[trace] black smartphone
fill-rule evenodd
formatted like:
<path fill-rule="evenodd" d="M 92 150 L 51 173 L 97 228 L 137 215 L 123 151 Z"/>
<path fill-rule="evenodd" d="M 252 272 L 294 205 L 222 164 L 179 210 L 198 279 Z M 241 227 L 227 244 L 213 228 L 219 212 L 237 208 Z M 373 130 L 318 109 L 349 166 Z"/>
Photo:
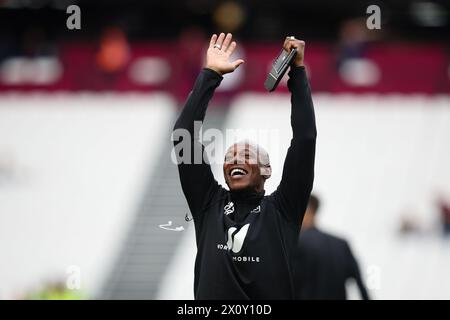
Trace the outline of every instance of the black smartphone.
<path fill-rule="evenodd" d="M 287 50 L 282 49 L 280 53 L 274 61 L 272 65 L 271 69 L 265 81 L 264 85 L 267 90 L 271 92 L 275 90 L 286 72 L 297 52 L 297 48 L 293 48 L 290 52 L 285 51 Z"/>

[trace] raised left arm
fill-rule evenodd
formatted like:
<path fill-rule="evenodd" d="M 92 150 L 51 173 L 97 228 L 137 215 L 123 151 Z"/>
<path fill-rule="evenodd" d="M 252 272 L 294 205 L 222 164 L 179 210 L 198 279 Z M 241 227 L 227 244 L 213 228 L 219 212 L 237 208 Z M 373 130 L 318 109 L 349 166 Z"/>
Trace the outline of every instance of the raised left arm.
<path fill-rule="evenodd" d="M 317 133 L 316 129 L 314 109 L 311 95 L 311 91 L 303 62 L 305 42 L 287 38 L 284 46 L 286 50 L 290 50 L 295 47 L 299 50 L 289 73 L 288 87 L 291 93 L 291 124 L 293 133 L 293 137 L 285 160 L 281 182 L 274 194 L 276 200 L 286 218 L 293 223 L 300 225 L 304 214 L 313 185 L 314 175 L 314 168 L 316 137 Z"/>

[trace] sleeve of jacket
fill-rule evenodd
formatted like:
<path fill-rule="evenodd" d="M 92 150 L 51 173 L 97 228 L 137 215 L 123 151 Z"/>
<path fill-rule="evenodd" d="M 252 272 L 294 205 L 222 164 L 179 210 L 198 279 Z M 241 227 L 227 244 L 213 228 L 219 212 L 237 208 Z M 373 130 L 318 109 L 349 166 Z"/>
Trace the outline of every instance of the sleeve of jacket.
<path fill-rule="evenodd" d="M 273 194 L 274 197 L 279 206 L 281 211 L 289 221 L 298 225 L 302 221 L 313 185 L 316 138 L 317 133 L 316 129 L 314 109 L 311 95 L 311 91 L 304 67 L 292 67 L 289 73 L 288 87 L 291 93 L 291 123 L 293 136 L 285 159 L 281 182 L 277 189 Z"/>
<path fill-rule="evenodd" d="M 174 150 L 177 160 L 179 173 L 182 189 L 187 201 L 195 222 L 200 216 L 204 208 L 210 201 L 214 195 L 220 188 L 212 173 L 210 165 L 204 151 L 204 147 L 200 140 L 201 128 L 205 115 L 208 104 L 213 95 L 215 90 L 219 85 L 223 77 L 214 71 L 205 68 L 200 73 L 179 117 L 174 126 L 172 138 L 174 142 Z"/>
<path fill-rule="evenodd" d="M 368 300 L 370 299 L 366 288 L 362 279 L 359 266 L 347 242 L 345 242 L 345 250 L 347 255 L 348 271 L 348 277 L 354 279 L 357 285 L 360 292 L 361 298 L 363 300 Z"/>

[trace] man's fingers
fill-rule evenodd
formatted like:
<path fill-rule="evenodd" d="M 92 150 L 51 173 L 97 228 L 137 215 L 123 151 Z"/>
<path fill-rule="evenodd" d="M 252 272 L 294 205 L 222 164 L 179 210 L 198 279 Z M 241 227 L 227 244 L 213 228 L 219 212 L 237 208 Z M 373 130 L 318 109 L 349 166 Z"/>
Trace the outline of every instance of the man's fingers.
<path fill-rule="evenodd" d="M 230 55 L 233 53 L 237 45 L 235 41 L 233 41 L 229 46 L 226 52 Z"/>
<path fill-rule="evenodd" d="M 232 64 L 234 68 L 235 69 L 239 67 L 240 65 L 244 63 L 244 60 L 240 59 L 238 59 L 233 62 L 232 63 Z"/>
<path fill-rule="evenodd" d="M 216 45 L 220 46 L 220 48 L 222 48 L 223 40 L 224 42 L 225 35 L 224 33 L 220 33 L 219 37 L 217 38 Z"/>
<path fill-rule="evenodd" d="M 286 51 L 290 52 L 291 50 L 291 49 L 295 48 L 299 49 L 305 46 L 305 42 L 301 40 L 296 39 L 292 39 L 289 37 L 287 37 L 284 42 L 283 47 Z"/>
<path fill-rule="evenodd" d="M 287 51 L 289 52 L 290 51 L 292 47 L 292 43 L 289 41 L 287 39 L 283 45 L 283 48 Z"/>
<path fill-rule="evenodd" d="M 217 39 L 217 35 L 215 34 L 213 34 L 210 40 L 210 42 L 209 47 L 212 48 L 215 44 Z"/>
<path fill-rule="evenodd" d="M 221 49 L 224 51 L 227 51 L 228 47 L 229 46 L 232 39 L 232 34 L 230 33 L 228 33 L 225 38 L 222 45 Z"/>
<path fill-rule="evenodd" d="M 287 51 L 289 52 L 293 47 L 293 41 L 296 39 L 292 39 L 289 37 L 287 37 L 284 42 L 283 44 L 283 48 Z"/>

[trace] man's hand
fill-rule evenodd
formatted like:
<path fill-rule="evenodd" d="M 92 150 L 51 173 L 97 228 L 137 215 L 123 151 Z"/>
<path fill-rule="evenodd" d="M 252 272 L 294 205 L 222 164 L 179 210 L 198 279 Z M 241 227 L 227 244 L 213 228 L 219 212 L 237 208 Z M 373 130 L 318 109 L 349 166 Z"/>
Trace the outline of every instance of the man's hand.
<path fill-rule="evenodd" d="M 241 58 L 231 62 L 229 59 L 236 47 L 236 42 L 232 41 L 232 34 L 228 33 L 225 37 L 225 33 L 221 33 L 217 38 L 217 34 L 213 34 L 210 41 L 209 47 L 207 51 L 206 63 L 205 67 L 213 70 L 222 75 L 232 72 L 244 62 Z"/>
<path fill-rule="evenodd" d="M 305 42 L 301 40 L 296 39 L 293 37 L 287 37 L 284 42 L 283 47 L 286 51 L 290 52 L 292 48 L 296 48 L 297 49 L 297 53 L 294 58 L 293 63 L 294 66 L 303 66 L 304 64 L 304 54 Z"/>

